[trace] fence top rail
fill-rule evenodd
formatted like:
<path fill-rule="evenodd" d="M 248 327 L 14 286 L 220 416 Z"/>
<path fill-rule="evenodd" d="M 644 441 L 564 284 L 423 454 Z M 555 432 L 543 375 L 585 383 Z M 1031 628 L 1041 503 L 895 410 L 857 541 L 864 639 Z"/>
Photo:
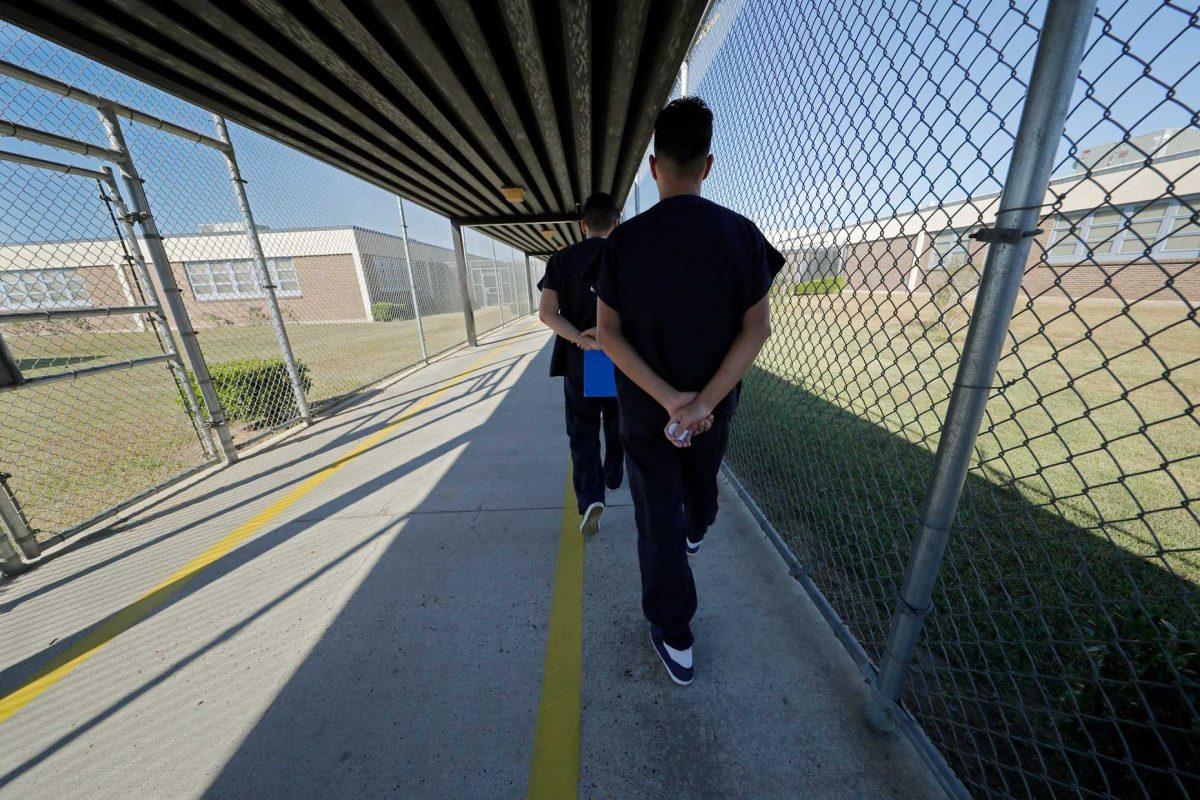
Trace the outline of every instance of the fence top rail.
<path fill-rule="evenodd" d="M 103 181 L 108 181 L 108 175 L 101 171 L 21 154 L 5 150 L 0 150 L 0 160 L 73 176 Z"/>
<path fill-rule="evenodd" d="M 41 144 L 62 150 L 119 164 L 126 162 L 126 155 L 117 150 L 93 144 L 59 134 L 49 132 L 6 120 L 0 119 L 0 137 L 9 137 Z"/>
<path fill-rule="evenodd" d="M 230 146 L 216 138 L 202 134 L 189 128 L 166 120 L 39 73 L 5 60 L 0 60 L 0 75 L 14 79 L 95 108 L 111 107 L 118 116 L 224 152 Z"/>

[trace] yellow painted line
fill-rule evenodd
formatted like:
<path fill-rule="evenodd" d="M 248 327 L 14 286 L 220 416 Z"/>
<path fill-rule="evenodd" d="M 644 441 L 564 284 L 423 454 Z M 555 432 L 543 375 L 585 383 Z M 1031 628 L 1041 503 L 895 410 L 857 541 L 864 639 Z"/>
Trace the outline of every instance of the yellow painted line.
<path fill-rule="evenodd" d="M 531 800 L 569 800 L 577 797 L 580 768 L 580 695 L 582 660 L 582 625 L 584 542 L 579 530 L 580 516 L 576 510 L 576 498 L 568 469 L 541 694 L 537 716 L 527 797 Z"/>
<path fill-rule="evenodd" d="M 138 624 L 182 589 L 190 579 L 266 527 L 289 508 L 321 485 L 354 459 L 386 439 L 402 424 L 433 404 L 450 389 L 467 380 L 474 371 L 495 358 L 505 345 L 476 360 L 434 392 L 418 400 L 393 421 L 361 442 L 348 452 L 306 479 L 229 533 L 132 603 L 100 621 L 87 634 L 56 657 L 25 685 L 0 699 L 0 725 L 31 701 L 56 684 L 97 653 L 116 637 Z"/>

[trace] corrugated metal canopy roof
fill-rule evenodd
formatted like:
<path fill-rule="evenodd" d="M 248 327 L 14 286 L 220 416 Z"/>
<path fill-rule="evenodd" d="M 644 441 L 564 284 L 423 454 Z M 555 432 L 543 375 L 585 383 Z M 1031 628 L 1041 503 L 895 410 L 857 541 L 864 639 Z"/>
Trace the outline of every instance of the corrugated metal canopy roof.
<path fill-rule="evenodd" d="M 126 0 L 104 3 L 69 0 L 26 0 L 0 4 L 0 14 L 14 23 L 221 114 L 452 218 L 573 219 L 587 194 L 604 189 L 623 202 L 651 136 L 654 116 L 668 95 L 705 7 L 705 0 L 638 0 L 535 2 L 531 0 L 366 0 L 358 3 L 335 0 Z M 506 224 L 487 232 L 527 252 L 546 251 L 546 241 L 532 225 Z M 526 202 L 513 206 L 500 195 L 502 186 L 523 187 Z M 561 243 L 579 239 L 575 224 L 553 224 Z"/>

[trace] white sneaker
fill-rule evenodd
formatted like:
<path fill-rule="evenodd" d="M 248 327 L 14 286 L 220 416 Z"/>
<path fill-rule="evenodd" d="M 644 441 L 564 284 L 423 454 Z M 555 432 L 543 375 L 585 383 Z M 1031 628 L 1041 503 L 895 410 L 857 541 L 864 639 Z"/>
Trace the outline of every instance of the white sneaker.
<path fill-rule="evenodd" d="M 588 506 L 584 513 L 580 526 L 580 533 L 586 536 L 591 536 L 598 532 L 600 528 L 600 518 L 605 508 L 604 502 L 594 502 Z"/>
<path fill-rule="evenodd" d="M 691 647 L 681 651 L 671 647 L 665 643 L 659 629 L 651 625 L 651 638 L 652 644 L 668 673 L 671 680 L 677 684 L 684 686 L 689 685 L 693 680 L 695 674 Z"/>
<path fill-rule="evenodd" d="M 685 549 L 688 556 L 693 556 L 698 554 L 701 544 L 703 540 L 694 543 L 689 539 L 685 537 Z"/>

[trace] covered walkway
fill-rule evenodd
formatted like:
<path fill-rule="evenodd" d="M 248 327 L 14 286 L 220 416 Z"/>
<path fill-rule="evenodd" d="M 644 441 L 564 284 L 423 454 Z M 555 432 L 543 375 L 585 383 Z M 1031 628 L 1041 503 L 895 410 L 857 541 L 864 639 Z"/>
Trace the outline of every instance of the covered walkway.
<path fill-rule="evenodd" d="M 0 797 L 443 798 L 574 797 L 615 798 L 933 798 L 941 794 L 903 738 L 873 735 L 862 718 L 867 689 L 847 656 L 728 486 L 721 520 L 695 564 L 700 590 L 696 684 L 685 689 L 670 684 L 649 645 L 639 607 L 632 510 L 627 492 L 620 491 L 598 537 L 581 546 L 570 490 L 558 381 L 546 378 L 548 334 L 526 319 L 359 399 L 354 405 L 185 490 L 157 499 L 100 536 L 0 587 Z"/>

